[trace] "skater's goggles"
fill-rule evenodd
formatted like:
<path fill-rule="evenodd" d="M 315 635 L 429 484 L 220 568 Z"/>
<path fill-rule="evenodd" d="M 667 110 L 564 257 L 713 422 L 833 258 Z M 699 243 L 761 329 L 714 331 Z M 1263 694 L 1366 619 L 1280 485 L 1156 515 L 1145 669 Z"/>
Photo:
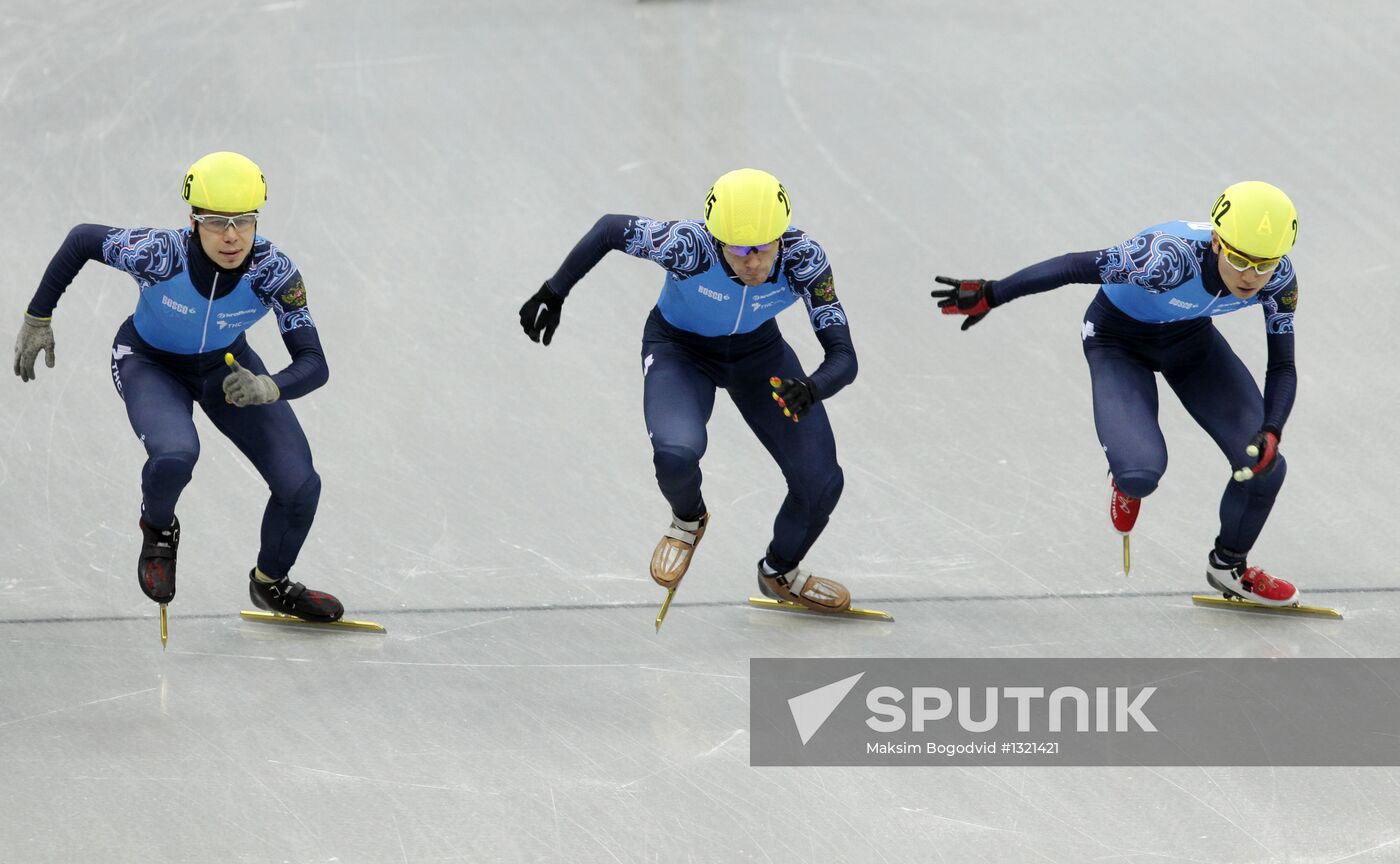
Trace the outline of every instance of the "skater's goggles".
<path fill-rule="evenodd" d="M 1266 275 L 1274 271 L 1279 265 L 1281 258 L 1256 259 L 1246 255 L 1232 248 L 1221 238 L 1219 241 L 1222 247 L 1221 254 L 1227 264 L 1237 271 L 1242 273 L 1252 269 L 1259 275 Z"/>
<path fill-rule="evenodd" d="M 727 244 L 723 244 L 725 249 L 737 257 L 745 257 L 754 251 L 765 252 L 769 251 L 775 247 L 779 241 L 775 240 L 768 243 L 754 246 L 740 246 Z"/>
<path fill-rule="evenodd" d="M 215 214 L 191 214 L 193 219 L 209 232 L 223 234 L 231 227 L 241 233 L 255 228 L 258 216 L 255 211 L 231 216 Z"/>

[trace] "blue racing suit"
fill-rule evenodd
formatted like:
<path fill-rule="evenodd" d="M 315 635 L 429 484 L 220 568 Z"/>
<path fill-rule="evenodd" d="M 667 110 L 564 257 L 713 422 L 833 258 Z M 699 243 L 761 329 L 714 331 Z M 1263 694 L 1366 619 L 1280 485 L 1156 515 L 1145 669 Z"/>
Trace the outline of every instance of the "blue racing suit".
<path fill-rule="evenodd" d="M 606 215 L 576 245 L 547 285 L 563 297 L 609 251 L 616 250 L 655 262 L 667 271 L 661 293 L 643 331 L 644 410 L 658 483 L 675 516 L 691 521 L 707 511 L 701 493 L 700 460 L 707 446 L 706 426 L 718 387 L 726 390 L 743 418 L 781 468 L 788 487 L 766 555 L 770 568 L 783 573 L 798 565 L 826 525 L 843 489 L 843 475 L 836 458 L 834 438 L 825 410 L 819 400 L 794 424 L 774 403 L 769 378 L 807 378 L 818 400 L 828 399 L 854 379 L 858 367 L 845 312 L 836 296 L 832 272 L 824 250 L 803 231 L 791 227 L 780 239 L 780 253 L 765 283 L 748 287 L 734 274 L 702 221 L 661 221 L 630 215 Z M 812 327 L 826 354 L 822 364 L 807 377 L 773 317 L 799 300 L 804 303 Z"/>
<path fill-rule="evenodd" d="M 1167 466 L 1167 450 L 1157 417 L 1158 401 L 1155 374 L 1160 372 L 1190 414 L 1214 440 L 1233 470 L 1252 463 L 1244 447 L 1262 429 L 1280 436 L 1296 396 L 1297 376 L 1294 361 L 1294 316 L 1299 296 L 1293 262 L 1285 255 L 1263 288 L 1246 301 L 1234 297 L 1221 281 L 1209 223 L 1175 221 L 1149 227 L 1124 243 L 1097 251 L 1070 254 L 1033 265 L 991 285 L 989 303 L 994 307 L 1016 298 L 1076 282 L 1101 285 L 1085 316 L 1081 336 L 1091 375 L 1096 430 L 1118 488 L 1130 496 L 1145 497 L 1155 490 Z M 1221 500 L 1219 548 L 1242 558 L 1255 544 L 1286 476 L 1287 464 L 1280 452 L 1275 469 L 1244 483 L 1228 481 Z M 1211 321 L 1211 317 L 1251 307 L 1262 309 L 1268 356 L 1263 395 L 1250 373 Z"/>
<path fill-rule="evenodd" d="M 275 579 L 289 573 L 312 525 L 320 493 L 320 478 L 314 469 L 308 442 L 288 402 L 323 385 L 329 374 L 299 271 L 282 251 L 259 235 L 240 268 L 225 270 L 211 261 L 190 229 L 121 229 L 86 223 L 73 228 L 47 268 L 27 311 L 33 316 L 47 318 L 85 263 L 93 259 L 132 275 L 140 291 L 135 312 L 118 329 L 112 351 L 112 379 L 148 457 L 142 472 L 142 514 L 148 524 L 161 528 L 172 523 L 178 498 L 190 479 L 200 449 L 191 409 L 196 401 L 213 424 L 239 448 L 269 485 L 271 496 L 264 513 L 257 567 Z M 226 351 L 253 374 L 266 374 L 266 367 L 246 341 L 245 330 L 269 312 L 274 313 L 293 363 L 273 376 L 282 398 L 270 404 L 239 408 L 225 402 L 222 390 Z"/>

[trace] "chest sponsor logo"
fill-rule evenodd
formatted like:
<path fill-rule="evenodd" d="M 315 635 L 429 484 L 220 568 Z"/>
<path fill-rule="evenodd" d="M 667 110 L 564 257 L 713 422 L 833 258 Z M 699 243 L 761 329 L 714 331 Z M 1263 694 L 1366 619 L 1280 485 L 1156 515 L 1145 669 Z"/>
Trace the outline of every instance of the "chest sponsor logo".
<path fill-rule="evenodd" d="M 181 314 L 188 315 L 193 315 L 198 313 L 193 308 L 184 304 L 178 302 L 167 295 L 162 295 L 161 301 L 163 305 Z"/>
<path fill-rule="evenodd" d="M 219 330 L 244 327 L 252 323 L 254 319 L 243 317 L 254 315 L 258 310 L 253 308 L 229 312 L 217 313 L 215 322 Z"/>
<path fill-rule="evenodd" d="M 1178 308 L 1187 309 L 1192 309 L 1197 308 L 1198 304 L 1195 304 L 1184 301 L 1177 298 L 1170 298 L 1168 304 Z"/>
<path fill-rule="evenodd" d="M 713 300 L 720 301 L 727 301 L 731 299 L 729 294 L 716 291 L 712 289 L 702 286 L 697 286 L 698 293 Z"/>

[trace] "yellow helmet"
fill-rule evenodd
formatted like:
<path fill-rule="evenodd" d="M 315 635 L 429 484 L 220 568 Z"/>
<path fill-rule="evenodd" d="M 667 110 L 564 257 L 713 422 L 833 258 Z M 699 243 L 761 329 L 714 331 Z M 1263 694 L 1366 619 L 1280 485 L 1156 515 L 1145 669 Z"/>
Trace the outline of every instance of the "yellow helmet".
<path fill-rule="evenodd" d="M 743 168 L 724 174 L 712 186 L 706 198 L 704 209 L 706 227 L 718 240 L 728 245 L 750 246 L 766 244 L 780 237 L 791 225 L 791 204 L 785 188 L 773 175 L 757 169 Z"/>
<path fill-rule="evenodd" d="M 193 207 L 215 211 L 244 213 L 259 210 L 266 202 L 266 183 L 260 168 L 244 155 L 222 151 L 205 155 L 190 166 L 185 176 L 183 187 L 183 198 Z"/>
<path fill-rule="evenodd" d="M 1219 196 L 1212 209 L 1212 223 L 1215 231 L 1228 246 L 1255 259 L 1268 259 L 1279 258 L 1288 253 L 1294 244 L 1297 234 L 1297 212 L 1289 197 L 1277 187 L 1262 181 L 1243 181 L 1230 186 Z"/>

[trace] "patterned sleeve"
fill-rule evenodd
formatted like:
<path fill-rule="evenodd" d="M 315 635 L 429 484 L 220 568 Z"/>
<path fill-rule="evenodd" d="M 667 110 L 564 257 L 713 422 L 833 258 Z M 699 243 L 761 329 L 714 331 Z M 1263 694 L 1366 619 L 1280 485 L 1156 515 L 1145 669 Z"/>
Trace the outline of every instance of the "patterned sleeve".
<path fill-rule="evenodd" d="M 315 327 L 307 302 L 305 285 L 301 275 L 289 257 L 274 245 L 268 243 L 265 250 L 254 250 L 257 256 L 253 271 L 253 288 L 262 303 L 273 312 L 277 320 L 280 332 L 284 334 L 299 328 Z"/>
<path fill-rule="evenodd" d="M 648 259 L 662 266 L 681 280 L 706 271 L 713 264 L 717 251 L 710 236 L 701 223 L 689 220 L 663 221 L 640 217 L 632 217 L 623 232 L 623 251 L 630 256 Z"/>
<path fill-rule="evenodd" d="M 182 263 L 179 253 L 182 244 L 180 232 L 169 229 L 132 228 L 110 230 L 105 237 L 102 248 L 102 259 L 105 264 L 130 274 L 143 290 L 153 284 L 169 279 L 180 270 Z"/>
<path fill-rule="evenodd" d="M 810 323 L 824 351 L 823 360 L 808 378 L 817 397 L 824 400 L 833 396 L 855 379 L 859 368 L 847 318 L 835 291 L 833 272 L 823 249 L 805 233 L 795 229 L 783 236 L 783 266 L 793 291 L 802 298 L 807 309 Z"/>
<path fill-rule="evenodd" d="M 835 291 L 833 273 L 824 250 L 804 232 L 794 230 L 784 237 L 784 265 L 793 289 L 805 302 L 813 330 L 819 332 L 830 326 L 848 326 L 846 315 Z"/>
<path fill-rule="evenodd" d="M 1167 232 L 1148 232 L 1136 236 L 1121 244 L 1104 249 L 1099 255 L 1097 262 L 1101 284 L 1131 284 L 1153 293 L 1163 293 L 1181 285 L 1199 274 L 1199 261 L 1189 241 Z"/>
<path fill-rule="evenodd" d="M 1298 286 L 1293 266 L 1290 259 L 1285 256 L 1281 261 L 1274 274 L 1261 292 L 1261 304 L 1264 310 L 1267 335 L 1290 334 L 1294 332 L 1294 317 L 1298 301 Z"/>
<path fill-rule="evenodd" d="M 1291 261 L 1285 256 L 1276 271 L 1261 293 L 1261 305 L 1264 311 L 1268 357 L 1263 391 L 1265 412 L 1264 427 L 1281 436 L 1295 400 L 1298 384 L 1295 360 L 1294 318 L 1298 301 L 1298 285 Z"/>

